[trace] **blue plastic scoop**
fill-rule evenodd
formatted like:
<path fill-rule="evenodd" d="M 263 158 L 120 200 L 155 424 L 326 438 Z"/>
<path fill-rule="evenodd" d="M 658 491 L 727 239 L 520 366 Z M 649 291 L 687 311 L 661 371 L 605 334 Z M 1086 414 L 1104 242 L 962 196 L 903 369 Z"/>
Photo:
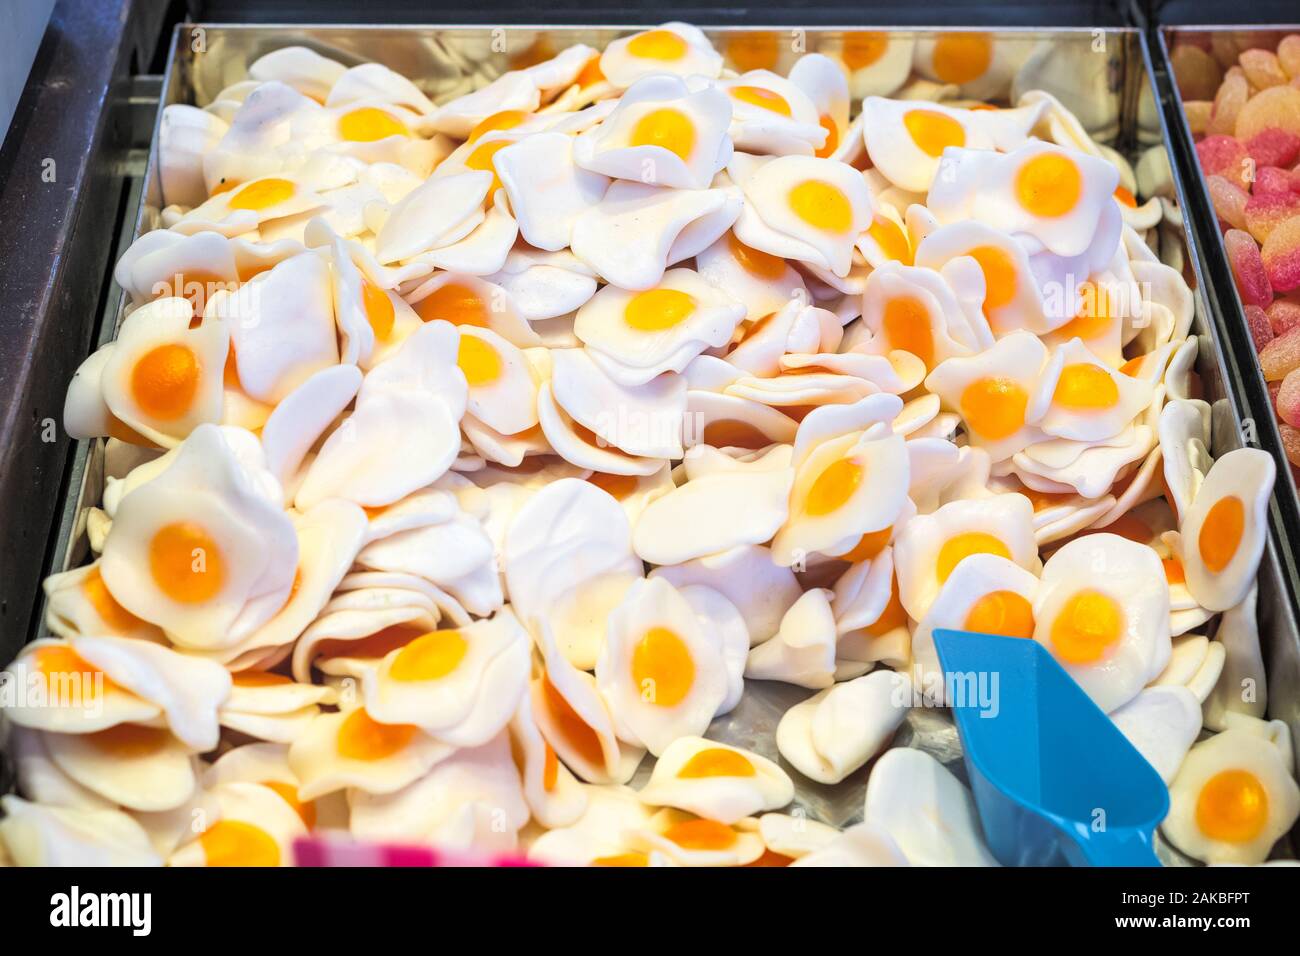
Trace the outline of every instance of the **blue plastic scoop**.
<path fill-rule="evenodd" d="M 1169 810 L 1168 790 L 1159 775 L 1041 644 L 1033 640 L 938 629 L 933 636 L 945 679 L 945 697 L 951 707 L 963 746 L 966 768 L 989 848 L 1000 862 L 1009 866 L 1160 866 L 1152 847 L 1153 831 Z"/>

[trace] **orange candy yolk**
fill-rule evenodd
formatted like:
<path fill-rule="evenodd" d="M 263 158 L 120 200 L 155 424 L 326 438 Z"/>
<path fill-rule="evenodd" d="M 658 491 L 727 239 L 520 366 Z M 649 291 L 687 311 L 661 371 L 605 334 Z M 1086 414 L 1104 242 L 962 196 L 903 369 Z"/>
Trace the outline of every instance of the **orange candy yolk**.
<path fill-rule="evenodd" d="M 983 309 L 986 315 L 992 310 L 1001 308 L 1012 302 L 1016 295 L 1018 286 L 1018 273 L 1015 262 L 1007 251 L 996 246 L 985 245 L 973 248 L 966 253 L 977 261 L 984 275 L 986 286 L 986 292 Z"/>
<path fill-rule="evenodd" d="M 915 144 L 921 151 L 934 158 L 940 157 L 946 148 L 965 146 L 965 130 L 957 120 L 939 111 L 926 109 L 914 109 L 906 113 L 903 118 L 904 127 Z"/>
<path fill-rule="evenodd" d="M 854 563 L 872 559 L 878 555 L 890 541 L 894 530 L 892 525 L 877 531 L 864 533 L 855 546 L 851 550 L 840 556 L 844 560 Z"/>
<path fill-rule="evenodd" d="M 467 139 L 467 143 L 474 143 L 483 135 L 492 131 L 513 129 L 522 124 L 531 115 L 521 110 L 504 110 L 491 115 L 479 122 L 471 131 Z"/>
<path fill-rule="evenodd" d="M 772 280 L 778 279 L 784 275 L 787 267 L 785 262 L 782 258 L 746 245 L 739 240 L 733 232 L 727 232 L 728 248 L 737 262 L 747 273 L 761 279 Z"/>
<path fill-rule="evenodd" d="M 559 762 L 557 754 L 550 744 L 543 741 L 544 750 L 543 771 L 543 788 L 545 792 L 553 792 L 558 781 Z"/>
<path fill-rule="evenodd" d="M 395 308 L 387 293 L 368 280 L 362 279 L 362 306 L 368 323 L 379 343 L 387 341 L 391 335 L 395 321 Z"/>
<path fill-rule="evenodd" d="M 32 653 L 32 667 L 45 678 L 47 689 L 64 687 L 73 678 L 79 683 L 67 687 L 70 694 L 78 693 L 83 701 L 96 699 L 98 695 L 97 680 L 102 678 L 104 691 L 117 687 L 101 670 L 85 660 L 67 645 L 57 644 L 39 647 Z M 58 697 L 63 698 L 61 689 Z"/>
<path fill-rule="evenodd" d="M 584 89 L 604 81 L 605 77 L 600 66 L 600 55 L 596 55 L 587 61 L 575 80 L 580 89 Z"/>
<path fill-rule="evenodd" d="M 222 588 L 226 575 L 224 559 L 216 542 L 202 526 L 192 522 L 177 522 L 163 526 L 155 533 L 149 543 L 149 562 L 151 575 L 155 584 L 171 600 L 184 604 L 199 604 L 212 599 Z"/>
<path fill-rule="evenodd" d="M 935 41 L 932 61 L 935 74 L 943 83 L 962 84 L 970 82 L 984 75 L 992 61 L 992 41 L 985 33 L 944 33 Z"/>
<path fill-rule="evenodd" d="M 826 138 L 822 146 L 815 151 L 816 158 L 827 158 L 835 152 L 839 144 L 839 130 L 831 116 L 823 114 L 819 118 L 819 124 L 827 133 Z"/>
<path fill-rule="evenodd" d="M 750 423 L 733 419 L 720 419 L 710 422 L 704 427 L 700 442 L 717 448 L 736 447 L 754 450 L 763 448 L 773 443 L 773 439 L 766 435 L 761 429 Z"/>
<path fill-rule="evenodd" d="M 770 31 L 755 31 L 736 34 L 729 38 L 726 45 L 726 55 L 741 73 L 756 69 L 771 69 L 776 66 L 779 55 L 779 38 L 777 33 Z"/>
<path fill-rule="evenodd" d="M 1051 625 L 1050 639 L 1058 657 L 1067 663 L 1081 665 L 1092 664 L 1101 660 L 1121 637 L 1124 624 L 1124 612 L 1113 599 L 1096 590 L 1081 590 L 1068 599 Z"/>
<path fill-rule="evenodd" d="M 684 849 L 710 851 L 724 850 L 732 846 L 736 840 L 736 833 L 732 828 L 721 823 L 706 819 L 693 819 L 673 824 L 663 833 L 666 838 Z"/>
<path fill-rule="evenodd" d="M 1086 341 L 1098 338 L 1111 328 L 1112 314 L 1110 298 L 1105 289 L 1090 281 L 1080 285 L 1082 303 L 1077 315 L 1055 333 L 1063 340 L 1077 337 Z"/>
<path fill-rule="evenodd" d="M 201 367 L 195 352 L 183 345 L 170 343 L 157 346 L 144 354 L 133 366 L 130 381 L 131 396 L 144 413 L 152 418 L 164 421 L 173 421 L 185 415 L 192 407 L 199 385 Z"/>
<path fill-rule="evenodd" d="M 120 634 L 131 631 L 142 624 L 141 620 L 122 606 L 109 591 L 101 575 L 98 566 L 92 568 L 81 584 L 82 593 L 100 619 L 112 631 Z"/>
<path fill-rule="evenodd" d="M 731 96 L 738 101 L 764 109 L 786 117 L 792 117 L 792 108 L 786 99 L 778 93 L 764 87 L 743 85 L 730 88 Z"/>
<path fill-rule="evenodd" d="M 483 328 L 489 327 L 488 305 L 476 291 L 468 286 L 457 282 L 447 282 L 412 306 L 423 321 L 445 320 L 454 325 L 466 325 Z"/>
<path fill-rule="evenodd" d="M 289 804 L 303 821 L 304 825 L 310 829 L 315 826 L 316 816 L 316 809 L 314 803 L 310 802 L 304 803 L 299 799 L 297 788 L 290 784 L 279 781 L 264 781 L 260 784 L 272 790 Z"/>
<path fill-rule="evenodd" d="M 1208 570 L 1216 574 L 1224 570 L 1237 552 L 1243 536 L 1245 520 L 1245 511 L 1243 501 L 1237 496 L 1226 496 L 1214 503 L 1207 513 L 1200 531 L 1197 544 L 1201 558 Z"/>
<path fill-rule="evenodd" d="M 1089 411 L 1114 407 L 1119 401 L 1118 386 L 1105 368 L 1089 363 L 1075 363 L 1062 368 L 1053 395 L 1053 402 L 1063 408 L 1078 411 Z"/>
<path fill-rule="evenodd" d="M 631 38 L 627 46 L 627 53 L 639 58 L 659 60 L 667 62 L 681 59 L 687 52 L 688 47 L 685 40 L 678 34 L 669 30 L 659 29 L 645 32 Z"/>
<path fill-rule="evenodd" d="M 624 320 L 629 327 L 642 332 L 655 332 L 670 329 L 687 319 L 695 310 L 695 299 L 687 293 L 674 289 L 663 288 L 649 290 L 638 293 L 626 304 L 624 311 Z"/>
<path fill-rule="evenodd" d="M 820 473 L 809 488 L 805 501 L 804 513 L 817 518 L 832 513 L 847 503 L 861 484 L 865 476 L 865 467 L 850 458 L 840 458 L 829 465 Z"/>
<path fill-rule="evenodd" d="M 469 387 L 475 387 L 489 385 L 500 378 L 503 370 L 503 361 L 497 350 L 488 342 L 474 335 L 461 334 L 456 363 L 465 376 Z"/>
<path fill-rule="evenodd" d="M 671 630 L 661 627 L 651 627 L 640 639 L 633 648 L 631 660 L 631 677 L 643 701 L 662 707 L 672 707 L 684 700 L 695 681 L 695 665 L 689 649 L 680 636 Z"/>
<path fill-rule="evenodd" d="M 512 141 L 507 139 L 498 139 L 478 146 L 465 158 L 465 166 L 470 170 L 491 172 L 493 177 L 488 190 L 489 197 L 502 186 L 500 180 L 496 173 L 494 162 L 496 154 L 506 147 L 512 145 Z"/>
<path fill-rule="evenodd" d="M 647 113 L 638 120 L 634 126 L 629 141 L 630 146 L 657 146 L 672 152 L 684 161 L 688 161 L 694 151 L 696 139 L 696 130 L 690 118 L 680 110 L 669 108 L 660 108 Z"/>
<path fill-rule="evenodd" d="M 845 35 L 841 52 L 841 59 L 850 70 L 857 70 L 871 65 L 878 61 L 885 53 L 889 42 L 886 34 L 872 31 L 855 31 Z"/>
<path fill-rule="evenodd" d="M 913 255 L 909 241 L 903 229 L 895 221 L 877 213 L 867 231 L 869 236 L 875 240 L 881 251 L 888 259 L 898 261 L 906 265 L 912 265 Z"/>
<path fill-rule="evenodd" d="M 678 772 L 677 777 L 685 779 L 691 779 L 717 777 L 753 777 L 756 773 L 753 764 L 741 754 L 725 748 L 708 748 L 695 753 Z"/>
<path fill-rule="evenodd" d="M 891 593 L 888 603 L 878 619 L 865 629 L 870 636 L 877 637 L 882 636 L 899 627 L 906 625 L 908 621 L 908 616 L 902 605 L 898 590 L 897 577 L 891 579 Z"/>
<path fill-rule="evenodd" d="M 1024 388 L 1011 378 L 991 377 L 977 380 L 966 387 L 960 396 L 959 407 L 966 424 L 983 439 L 997 441 L 1011 436 L 1024 425 L 1029 396 Z"/>
<path fill-rule="evenodd" d="M 600 488 L 617 500 L 622 500 L 635 491 L 639 484 L 638 476 L 626 475 L 617 475 L 600 472 L 594 472 L 586 479 L 592 484 Z"/>
<path fill-rule="evenodd" d="M 266 671 L 248 670 L 238 672 L 232 675 L 232 681 L 235 686 L 253 688 L 271 686 L 280 686 L 293 683 L 292 679 L 284 675 Z"/>
<path fill-rule="evenodd" d="M 229 200 L 229 208 L 238 210 L 263 211 L 284 202 L 294 195 L 295 186 L 291 181 L 278 178 L 266 178 L 249 183 L 232 194 Z"/>
<path fill-rule="evenodd" d="M 568 701 L 544 675 L 542 685 L 543 697 L 548 711 L 560 734 L 572 749 L 588 763 L 597 767 L 605 767 L 604 750 L 597 732 L 581 717 Z"/>
<path fill-rule="evenodd" d="M 221 820 L 201 834 L 199 841 L 208 867 L 275 867 L 280 865 L 280 850 L 275 840 L 263 829 L 247 822 L 235 820 Z"/>
<path fill-rule="evenodd" d="M 937 576 L 940 583 L 945 582 L 959 563 L 967 557 L 977 554 L 993 554 L 1010 560 L 1011 555 L 1005 544 L 999 539 L 988 533 L 974 531 L 960 533 L 950 538 L 942 545 L 937 559 L 936 568 Z"/>
<path fill-rule="evenodd" d="M 934 363 L 934 343 L 929 309 L 923 301 L 913 296 L 900 296 L 890 299 L 885 303 L 882 320 L 882 328 L 891 348 L 904 350 L 914 355 L 923 362 L 928 370 Z"/>
<path fill-rule="evenodd" d="M 982 596 L 970 608 L 963 624 L 964 629 L 976 632 L 1022 638 L 1033 637 L 1034 621 L 1030 602 L 1019 593 L 1001 589 Z"/>
<path fill-rule="evenodd" d="M 355 142 L 373 142 L 393 136 L 409 136 L 409 131 L 404 123 L 387 111 L 374 107 L 362 107 L 344 114 L 339 120 L 339 133 L 344 140 Z"/>
<path fill-rule="evenodd" d="M 1196 803 L 1196 823 L 1202 833 L 1211 839 L 1237 844 L 1245 843 L 1255 839 L 1263 832 L 1269 817 L 1269 797 L 1266 789 L 1255 775 L 1245 770 L 1229 769 L 1220 772 L 1209 779 L 1202 788 Z"/>
<path fill-rule="evenodd" d="M 437 630 L 425 634 L 410 642 L 397 653 L 390 668 L 390 675 L 395 681 L 412 682 L 438 680 L 454 672 L 463 660 L 470 646 L 459 630 Z"/>
<path fill-rule="evenodd" d="M 148 727 L 136 724 L 124 723 L 97 732 L 86 735 L 86 740 L 103 753 L 111 755 L 122 760 L 147 758 L 161 751 L 172 739 L 169 731 L 163 728 Z"/>
<path fill-rule="evenodd" d="M 1066 214 L 1075 208 L 1082 194 L 1082 177 L 1078 167 L 1070 158 L 1056 153 L 1041 153 L 1026 162 L 1017 172 L 1014 185 L 1016 198 L 1025 210 L 1036 216 L 1044 218 L 1055 218 Z"/>
<path fill-rule="evenodd" d="M 819 180 L 808 180 L 798 184 L 791 189 L 788 199 L 791 210 L 805 223 L 817 229 L 838 234 L 849 232 L 853 224 L 853 211 L 848 197 L 835 185 Z"/>
<path fill-rule="evenodd" d="M 413 724 L 383 724 L 376 721 L 362 708 L 358 707 L 347 715 L 337 733 L 336 744 L 338 752 L 343 758 L 368 762 L 382 760 L 399 752 L 411 742 L 418 730 Z"/>

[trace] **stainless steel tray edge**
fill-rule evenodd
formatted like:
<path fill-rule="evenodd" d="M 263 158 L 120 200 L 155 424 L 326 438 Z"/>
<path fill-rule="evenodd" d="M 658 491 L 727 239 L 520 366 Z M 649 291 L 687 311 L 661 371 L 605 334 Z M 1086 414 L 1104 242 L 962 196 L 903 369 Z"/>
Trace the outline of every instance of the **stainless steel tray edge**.
<path fill-rule="evenodd" d="M 1160 94 L 1160 119 L 1176 149 L 1177 163 L 1173 171 L 1180 207 L 1185 210 L 1186 231 L 1194 270 L 1203 286 L 1221 351 L 1221 369 L 1233 398 L 1232 412 L 1238 435 L 1244 438 L 1244 426 L 1249 422 L 1257 445 L 1273 455 L 1278 464 L 1278 476 L 1270 507 L 1270 534 L 1265 562 L 1261 569 L 1259 609 L 1260 636 L 1269 680 L 1269 715 L 1284 720 L 1291 729 L 1293 748 L 1300 757 L 1300 643 L 1296 623 L 1300 618 L 1300 571 L 1296 565 L 1300 544 L 1300 502 L 1281 443 L 1280 435 L 1217 227 L 1217 221 L 1195 150 L 1170 60 L 1167 36 L 1174 32 L 1204 32 L 1241 29 L 1259 33 L 1258 27 L 1164 27 L 1151 32 L 1146 50 Z M 1282 28 L 1291 32 L 1300 32 L 1300 27 Z"/>
<path fill-rule="evenodd" d="M 195 56 L 190 44 L 195 30 L 202 29 L 209 44 L 227 32 L 251 43 L 302 42 L 315 46 L 327 38 L 338 40 L 352 34 L 430 34 L 426 39 L 440 44 L 437 32 L 490 35 L 490 28 L 419 26 L 254 26 L 211 24 L 178 24 L 173 33 L 143 186 L 130 241 L 151 228 L 161 195 L 157 165 L 157 132 L 165 105 L 195 101 Z M 1278 553 L 1291 553 L 1282 540 L 1276 503 L 1270 516 L 1270 535 L 1260 572 L 1260 619 L 1270 682 L 1270 712 L 1286 720 L 1295 739 L 1300 741 L 1300 633 L 1294 593 L 1294 567 L 1283 572 Z M 1242 384 L 1235 379 L 1226 358 L 1223 329 L 1216 322 L 1202 268 L 1202 253 L 1196 230 L 1185 221 L 1184 238 L 1196 278 L 1196 332 L 1213 347 L 1201 347 L 1196 368 L 1215 407 L 1216 453 L 1244 444 Z M 1124 49 L 1119 140 L 1137 146 L 1138 103 L 1145 92 L 1155 98 L 1161 140 L 1170 156 L 1174 184 L 1181 209 L 1186 207 L 1186 189 L 1178 163 L 1179 145 L 1173 137 L 1157 73 L 1143 33 L 1134 28 L 1109 28 L 1105 34 L 1117 36 Z M 103 440 L 79 442 L 70 492 L 64 503 L 51 572 L 73 567 L 89 554 L 85 534 L 85 510 L 98 501 L 104 466 Z M 924 747 L 964 777 L 958 749 L 943 753 L 956 737 L 949 723 L 934 713 L 924 713 L 904 727 L 900 741 L 921 739 Z M 602 40 L 637 28 L 522 26 L 500 28 L 562 36 L 573 42 L 581 37 Z M 1095 34 L 1090 28 L 1052 28 L 998 29 L 994 35 L 1044 37 Z M 104 321 L 98 345 L 113 339 L 126 303 L 119 299 L 112 321 Z M 780 31 L 788 28 L 767 26 L 761 28 L 703 27 L 713 38 L 759 29 Z M 962 28 L 892 28 L 889 33 L 933 34 Z M 834 27 L 805 31 L 816 37 L 841 32 Z M 42 606 L 32 637 L 45 634 Z M 777 692 L 770 704 L 783 699 Z M 344 52 L 331 45 L 333 55 Z M 866 768 L 858 773 L 865 783 Z"/>

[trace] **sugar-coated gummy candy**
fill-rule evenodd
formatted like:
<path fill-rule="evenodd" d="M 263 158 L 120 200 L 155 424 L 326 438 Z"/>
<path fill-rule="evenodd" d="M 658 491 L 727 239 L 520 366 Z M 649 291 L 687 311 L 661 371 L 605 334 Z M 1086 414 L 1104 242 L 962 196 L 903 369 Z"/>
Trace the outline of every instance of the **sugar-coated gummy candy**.
<path fill-rule="evenodd" d="M 1241 107 L 1236 118 L 1235 134 L 1239 140 L 1248 140 L 1269 127 L 1300 135 L 1300 89 L 1288 85 L 1271 87 L 1260 91 Z"/>
<path fill-rule="evenodd" d="M 1300 193 L 1300 180 L 1291 170 L 1272 166 L 1256 167 L 1252 193 L 1256 195 L 1275 193 L 1282 195 Z"/>
<path fill-rule="evenodd" d="M 1300 215 L 1300 193 L 1294 193 L 1288 190 L 1279 192 L 1258 192 L 1251 196 L 1245 207 L 1245 215 L 1248 231 L 1259 243 L 1265 243 L 1270 234 L 1277 228 L 1292 218 Z"/>
<path fill-rule="evenodd" d="M 1254 167 L 1244 144 L 1231 136 L 1221 135 L 1213 135 L 1207 137 L 1197 144 L 1196 148 L 1202 167 L 1206 173 L 1221 176 L 1231 183 L 1245 190 L 1249 189 Z"/>
<path fill-rule="evenodd" d="M 1300 287 L 1300 215 L 1295 215 L 1274 227 L 1268 234 L 1260 254 L 1270 287 L 1276 293 L 1288 292 Z"/>
<path fill-rule="evenodd" d="M 1257 168 L 1272 166 L 1292 166 L 1300 155 L 1300 135 L 1286 130 L 1275 128 L 1267 128 L 1252 136 L 1245 144 L 1247 151 L 1256 164 Z"/>
<path fill-rule="evenodd" d="M 1275 402 L 1276 410 L 1282 421 L 1294 427 L 1300 427 L 1300 367 L 1289 373 L 1282 381 Z"/>
<path fill-rule="evenodd" d="M 1247 229 L 1246 207 L 1251 197 L 1249 193 L 1220 175 L 1208 175 L 1207 182 L 1208 189 L 1216 213 L 1219 219 L 1234 229 Z"/>
<path fill-rule="evenodd" d="M 1233 74 L 1229 71 L 1214 98 L 1212 113 L 1207 129 L 1211 135 L 1236 135 L 1238 119 L 1249 98 L 1249 84 L 1242 73 Z"/>
<path fill-rule="evenodd" d="M 1289 77 L 1282 67 L 1276 54 L 1268 50 L 1253 49 L 1242 52 L 1238 60 L 1251 86 L 1257 89 L 1263 89 L 1288 83 Z"/>
<path fill-rule="evenodd" d="M 1300 430 L 1285 423 L 1280 426 L 1280 430 L 1284 453 L 1293 467 L 1300 466 Z"/>
<path fill-rule="evenodd" d="M 1281 381 L 1294 369 L 1300 366 L 1300 328 L 1294 328 L 1270 341 L 1259 354 L 1260 366 L 1266 381 Z"/>
<path fill-rule="evenodd" d="M 1300 77 L 1300 34 L 1290 34 L 1278 44 L 1277 53 L 1281 67 L 1293 79 Z"/>
<path fill-rule="evenodd" d="M 1281 388 L 1282 381 L 1274 381 L 1266 382 L 1266 386 L 1268 390 L 1270 407 L 1276 412 L 1277 402 L 1277 398 Z"/>
<path fill-rule="evenodd" d="M 1251 45 L 1243 43 L 1240 37 L 1232 33 L 1224 31 L 1213 34 L 1210 41 L 1210 51 L 1218 63 L 1226 70 L 1236 67 L 1240 53 Z"/>
<path fill-rule="evenodd" d="M 1207 130 L 1212 110 L 1212 102 L 1208 100 L 1184 100 L 1184 110 L 1189 128 L 1194 136 L 1202 136 Z"/>
<path fill-rule="evenodd" d="M 1235 283 L 1243 304 L 1267 306 L 1272 299 L 1272 290 L 1259 247 L 1249 233 L 1234 228 L 1225 232 L 1224 243 Z"/>
<path fill-rule="evenodd" d="M 1243 307 L 1248 327 L 1256 352 L 1260 351 L 1273 339 L 1275 334 L 1268 316 L 1264 309 L 1256 305 L 1250 305 Z"/>
<path fill-rule="evenodd" d="M 1292 328 L 1300 325 L 1300 302 L 1290 297 L 1278 297 L 1266 309 L 1267 314 L 1275 336 L 1280 335 Z"/>
<path fill-rule="evenodd" d="M 1223 71 L 1219 64 L 1207 51 L 1191 44 L 1179 43 L 1170 53 L 1171 63 L 1182 100 L 1212 100 L 1223 77 Z"/>

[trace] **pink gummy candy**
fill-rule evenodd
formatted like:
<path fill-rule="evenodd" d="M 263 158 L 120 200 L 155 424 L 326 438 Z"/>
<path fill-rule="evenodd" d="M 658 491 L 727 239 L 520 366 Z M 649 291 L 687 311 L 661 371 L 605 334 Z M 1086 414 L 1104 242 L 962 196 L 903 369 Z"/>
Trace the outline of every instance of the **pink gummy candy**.
<path fill-rule="evenodd" d="M 1279 335 L 1300 324 L 1300 302 L 1292 298 L 1278 298 L 1266 309 L 1274 335 Z"/>
<path fill-rule="evenodd" d="M 1208 136 L 1195 146 L 1202 166 L 1206 173 L 1224 176 L 1229 181 L 1244 189 L 1248 189 L 1254 164 L 1251 160 L 1245 146 L 1233 137 L 1224 135 Z"/>
<path fill-rule="evenodd" d="M 1250 333 L 1256 352 L 1260 352 L 1274 337 L 1274 332 L 1268 316 L 1264 309 L 1255 305 L 1244 306 L 1244 311 Z"/>
<path fill-rule="evenodd" d="M 1271 289 L 1281 293 L 1300 288 L 1300 215 L 1294 215 L 1271 228 L 1261 251 L 1261 259 Z"/>
<path fill-rule="evenodd" d="M 1263 348 L 1259 355 L 1261 369 L 1267 381 L 1281 381 L 1294 369 L 1300 366 L 1300 328 L 1294 328 L 1276 337 Z"/>
<path fill-rule="evenodd" d="M 1207 185 L 1215 211 L 1221 221 L 1233 228 L 1246 229 L 1247 223 L 1245 209 L 1251 197 L 1249 193 L 1222 176 L 1214 174 L 1207 177 Z"/>
<path fill-rule="evenodd" d="M 1300 369 L 1294 369 L 1283 380 L 1276 398 L 1276 410 L 1282 421 L 1294 427 L 1300 427 Z"/>
<path fill-rule="evenodd" d="M 1300 466 L 1300 431 L 1288 424 L 1281 424 L 1280 429 L 1283 447 L 1287 458 L 1293 466 Z M 1293 467 L 1293 478 L 1295 469 Z"/>
<path fill-rule="evenodd" d="M 1280 392 L 1282 381 L 1265 382 L 1269 393 L 1270 406 L 1276 411 L 1278 393 Z"/>
<path fill-rule="evenodd" d="M 1300 136 L 1286 130 L 1272 128 L 1263 130 L 1252 137 L 1245 144 L 1245 148 L 1258 167 L 1280 167 L 1293 165 L 1300 156 Z"/>
<path fill-rule="evenodd" d="M 1244 210 L 1248 231 L 1259 243 L 1264 243 L 1275 228 L 1290 218 L 1300 215 L 1300 193 L 1294 193 L 1288 190 L 1278 192 L 1255 192 L 1248 201 Z"/>
<path fill-rule="evenodd" d="M 1257 195 L 1274 193 L 1284 195 L 1300 193 L 1300 179 L 1290 170 L 1275 166 L 1263 166 L 1256 169 L 1254 182 L 1252 186 L 1252 194 Z"/>
<path fill-rule="evenodd" d="M 1258 246 L 1249 233 L 1232 228 L 1224 235 L 1224 242 L 1236 286 L 1243 304 L 1266 306 L 1272 301 L 1272 290 Z"/>

